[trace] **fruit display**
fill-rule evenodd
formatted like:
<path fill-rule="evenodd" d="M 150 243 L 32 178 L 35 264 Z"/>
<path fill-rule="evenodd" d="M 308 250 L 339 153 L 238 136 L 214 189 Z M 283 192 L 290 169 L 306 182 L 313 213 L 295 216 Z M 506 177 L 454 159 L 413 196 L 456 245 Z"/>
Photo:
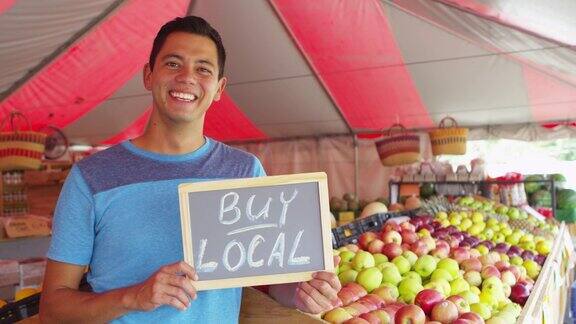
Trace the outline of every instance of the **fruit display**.
<path fill-rule="evenodd" d="M 405 222 L 388 222 L 377 232 L 366 232 L 359 235 L 358 244 L 349 244 L 334 251 L 341 259 L 335 271 L 344 287 L 338 294 L 343 305 L 324 314 L 323 319 L 333 323 L 501 323 L 513 323 L 518 319 L 540 273 L 547 256 L 551 252 L 553 233 L 559 229 L 556 225 L 543 222 L 517 209 L 469 197 L 463 197 L 453 204 L 445 203 L 431 216 L 416 216 Z M 540 234 L 524 230 L 522 226 L 541 230 Z M 422 208 L 431 208 L 433 204 L 423 201 Z M 518 225 L 514 226 L 508 222 L 517 221 Z"/>

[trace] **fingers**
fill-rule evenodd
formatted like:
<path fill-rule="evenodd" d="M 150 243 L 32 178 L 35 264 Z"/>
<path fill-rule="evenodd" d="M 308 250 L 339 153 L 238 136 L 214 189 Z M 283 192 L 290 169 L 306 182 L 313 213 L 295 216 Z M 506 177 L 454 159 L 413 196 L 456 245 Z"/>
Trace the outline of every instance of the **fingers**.
<path fill-rule="evenodd" d="M 336 255 L 334 255 L 333 258 L 334 267 L 337 267 L 339 264 L 341 259 L 340 256 Z"/>
<path fill-rule="evenodd" d="M 307 301 L 312 305 L 321 307 L 317 313 L 327 310 L 331 309 L 334 307 L 329 299 L 313 287 L 307 282 L 302 282 L 299 286 L 300 290 L 303 290 L 315 303 L 310 302 L 308 298 Z"/>
<path fill-rule="evenodd" d="M 313 274 L 313 278 L 325 281 L 337 292 L 341 290 L 341 284 L 338 278 L 334 273 L 322 271 L 320 271 Z"/>
<path fill-rule="evenodd" d="M 179 309 L 185 310 L 189 306 L 190 302 L 188 295 L 184 291 L 184 290 L 177 287 L 165 285 L 161 288 L 162 290 L 160 294 L 164 300 L 168 302 L 172 305 Z"/>
<path fill-rule="evenodd" d="M 309 284 L 332 302 L 335 302 L 337 298 L 338 300 L 337 292 L 329 283 L 323 280 L 315 279 L 311 279 L 313 280 L 308 281 Z"/>
<path fill-rule="evenodd" d="M 165 294 L 160 296 L 157 303 L 155 303 L 159 306 L 160 305 L 169 305 L 174 307 L 180 310 L 186 310 L 188 303 L 183 303 L 179 298 L 169 295 Z"/>
<path fill-rule="evenodd" d="M 166 266 L 162 268 L 161 269 L 162 272 L 167 272 L 173 274 L 181 274 L 185 275 L 191 279 L 194 280 L 198 280 L 198 277 L 196 272 L 194 268 L 187 263 L 183 261 L 181 261 Z"/>
<path fill-rule="evenodd" d="M 160 280 L 165 283 L 183 290 L 193 301 L 196 297 L 196 290 L 192 283 L 192 281 L 186 277 L 181 275 L 167 274 L 163 274 Z"/>
<path fill-rule="evenodd" d="M 297 308 L 306 312 L 317 314 L 322 312 L 322 308 L 303 288 L 299 286 L 296 290 L 296 294 Z"/>

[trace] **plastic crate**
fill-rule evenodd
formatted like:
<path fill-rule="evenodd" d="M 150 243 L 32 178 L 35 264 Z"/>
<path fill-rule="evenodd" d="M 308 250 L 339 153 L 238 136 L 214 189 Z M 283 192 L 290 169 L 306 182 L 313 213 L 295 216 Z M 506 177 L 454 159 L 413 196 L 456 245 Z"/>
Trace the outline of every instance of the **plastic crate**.
<path fill-rule="evenodd" d="M 13 323 L 38 314 L 39 310 L 40 297 L 41 293 L 38 293 L 20 300 L 16 302 L 10 303 L 1 308 L 0 309 L 0 323 Z"/>
<path fill-rule="evenodd" d="M 380 231 L 385 221 L 389 218 L 388 214 L 384 213 L 378 213 L 358 220 L 363 233 L 364 232 L 374 231 L 376 232 Z"/>
<path fill-rule="evenodd" d="M 340 226 L 336 228 L 332 229 L 332 231 L 337 247 L 341 247 L 350 244 L 357 244 L 359 235 L 363 232 L 359 222 L 355 221 L 344 225 Z"/>

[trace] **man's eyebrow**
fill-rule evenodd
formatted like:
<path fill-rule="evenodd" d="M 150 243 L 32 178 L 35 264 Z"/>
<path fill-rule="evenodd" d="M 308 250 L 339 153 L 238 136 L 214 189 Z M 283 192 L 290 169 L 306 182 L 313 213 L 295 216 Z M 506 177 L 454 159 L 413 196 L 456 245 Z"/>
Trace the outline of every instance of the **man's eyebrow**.
<path fill-rule="evenodd" d="M 196 63 L 205 64 L 209 65 L 213 67 L 215 66 L 212 62 L 206 59 L 200 59 L 196 61 Z"/>
<path fill-rule="evenodd" d="M 162 57 L 162 60 L 165 60 L 171 58 L 175 58 L 181 60 L 183 60 L 183 57 L 181 55 L 175 54 L 167 54 Z"/>

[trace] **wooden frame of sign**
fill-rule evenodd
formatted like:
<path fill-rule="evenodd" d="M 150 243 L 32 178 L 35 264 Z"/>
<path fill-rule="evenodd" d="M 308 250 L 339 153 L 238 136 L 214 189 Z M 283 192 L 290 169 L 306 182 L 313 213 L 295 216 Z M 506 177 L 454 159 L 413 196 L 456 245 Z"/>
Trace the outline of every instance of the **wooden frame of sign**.
<path fill-rule="evenodd" d="M 327 175 L 321 171 L 316 173 L 305 173 L 299 174 L 225 180 L 183 184 L 179 185 L 180 210 L 184 257 L 184 261 L 194 266 L 194 248 L 191 227 L 192 222 L 189 198 L 191 193 L 199 193 L 213 191 L 220 191 L 247 188 L 272 187 L 286 185 L 317 183 L 318 192 L 317 201 L 320 213 L 320 229 L 315 235 L 321 235 L 321 246 L 307 246 L 306 249 L 321 249 L 323 268 L 300 272 L 280 272 L 275 274 L 261 275 L 252 275 L 236 277 L 232 273 L 229 278 L 221 278 L 214 280 L 203 280 L 201 274 L 194 285 L 197 290 L 204 290 L 272 284 L 306 281 L 312 279 L 312 274 L 317 271 L 333 271 L 334 267 L 333 260 L 329 204 L 328 196 Z"/>

